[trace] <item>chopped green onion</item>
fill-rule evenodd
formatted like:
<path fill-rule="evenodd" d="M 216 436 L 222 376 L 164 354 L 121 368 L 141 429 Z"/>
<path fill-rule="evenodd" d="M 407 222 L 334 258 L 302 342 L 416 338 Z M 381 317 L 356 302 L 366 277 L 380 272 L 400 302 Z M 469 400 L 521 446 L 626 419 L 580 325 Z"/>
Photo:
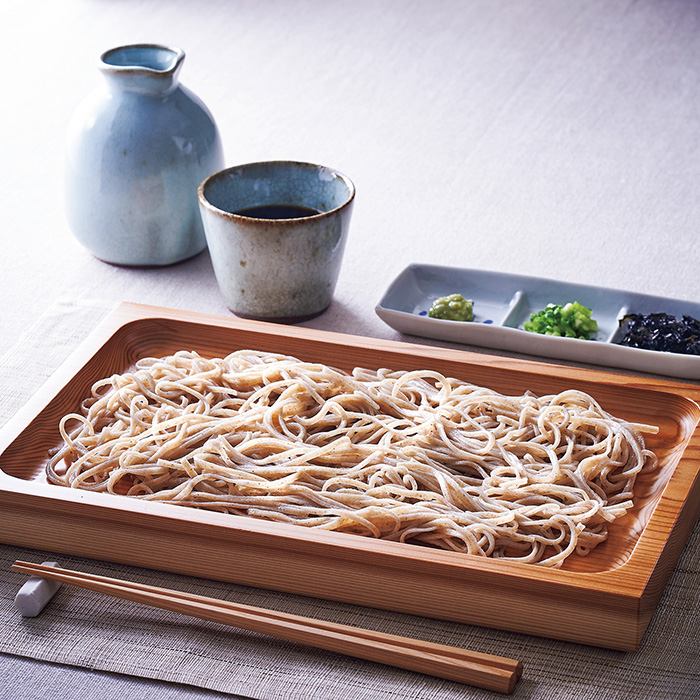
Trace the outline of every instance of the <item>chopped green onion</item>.
<path fill-rule="evenodd" d="M 524 327 L 526 331 L 555 336 L 576 338 L 588 340 L 597 333 L 598 327 L 597 322 L 592 318 L 590 309 L 575 301 L 562 306 L 557 304 L 550 303 L 543 310 L 531 314 L 529 321 L 525 322 Z"/>

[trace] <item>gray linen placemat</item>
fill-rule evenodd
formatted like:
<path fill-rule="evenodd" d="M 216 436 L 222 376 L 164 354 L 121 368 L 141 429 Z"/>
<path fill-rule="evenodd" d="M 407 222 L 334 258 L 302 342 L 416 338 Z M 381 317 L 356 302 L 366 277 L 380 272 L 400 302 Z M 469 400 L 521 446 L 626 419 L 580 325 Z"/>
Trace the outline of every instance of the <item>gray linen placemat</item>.
<path fill-rule="evenodd" d="M 522 659 L 526 671 L 511 698 L 565 699 L 638 698 L 673 700 L 700 698 L 700 523 L 691 536 L 638 652 L 618 652 L 314 599 L 16 547 L 0 545 L 0 652 L 87 668 L 179 683 L 266 700 L 324 700 L 331 698 L 440 700 L 450 698 L 495 698 L 504 696 L 462 685 L 354 659 L 76 589 L 64 586 L 38 618 L 22 618 L 13 606 L 13 597 L 25 578 L 8 569 L 15 559 L 56 560 L 63 566 L 409 636 Z M 0 361 L 0 426 L 18 409 L 110 309 L 111 304 L 57 302 Z"/>

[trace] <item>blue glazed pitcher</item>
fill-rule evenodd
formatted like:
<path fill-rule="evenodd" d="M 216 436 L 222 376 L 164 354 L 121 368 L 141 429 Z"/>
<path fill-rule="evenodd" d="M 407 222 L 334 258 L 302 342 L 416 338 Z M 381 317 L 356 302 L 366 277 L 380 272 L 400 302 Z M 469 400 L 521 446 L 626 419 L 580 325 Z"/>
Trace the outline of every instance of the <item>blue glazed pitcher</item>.
<path fill-rule="evenodd" d="M 201 101 L 177 81 L 186 54 L 181 49 L 155 44 L 138 44 L 111 49 L 100 56 L 100 69 L 106 81 L 102 87 L 89 95 L 77 109 L 69 127 L 66 181 L 66 211 L 69 224 L 79 241 L 97 258 L 113 264 L 129 266 L 159 266 L 171 264 L 196 255 L 207 247 L 198 207 L 197 187 L 208 176 L 223 167 L 223 151 L 220 136 L 212 115 Z"/>

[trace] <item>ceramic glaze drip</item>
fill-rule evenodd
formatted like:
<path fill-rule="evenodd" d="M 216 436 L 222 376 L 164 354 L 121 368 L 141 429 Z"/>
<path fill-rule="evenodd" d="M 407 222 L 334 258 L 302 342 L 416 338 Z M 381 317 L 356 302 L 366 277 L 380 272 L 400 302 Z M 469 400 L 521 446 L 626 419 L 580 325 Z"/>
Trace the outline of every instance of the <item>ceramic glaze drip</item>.
<path fill-rule="evenodd" d="M 71 228 L 80 242 L 95 256 L 110 263 L 135 266 L 168 265 L 193 256 L 205 249 L 206 242 L 197 203 L 197 188 L 204 179 L 223 167 L 223 150 L 218 130 L 211 114 L 200 99 L 178 82 L 185 55 L 181 49 L 153 44 L 140 44 L 112 49 L 102 54 L 99 66 L 105 80 L 77 109 L 69 128 L 66 181 L 66 211 Z"/>

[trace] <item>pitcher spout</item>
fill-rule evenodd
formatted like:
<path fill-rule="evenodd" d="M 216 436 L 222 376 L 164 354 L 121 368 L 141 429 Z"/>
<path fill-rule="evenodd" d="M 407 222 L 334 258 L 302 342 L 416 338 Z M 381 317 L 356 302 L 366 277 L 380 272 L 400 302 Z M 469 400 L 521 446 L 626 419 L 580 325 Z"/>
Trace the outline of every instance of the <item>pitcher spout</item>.
<path fill-rule="evenodd" d="M 110 49 L 100 56 L 100 69 L 109 84 L 117 89 L 155 95 L 165 95 L 178 87 L 178 78 L 186 53 L 180 48 L 157 44 L 135 44 Z"/>

